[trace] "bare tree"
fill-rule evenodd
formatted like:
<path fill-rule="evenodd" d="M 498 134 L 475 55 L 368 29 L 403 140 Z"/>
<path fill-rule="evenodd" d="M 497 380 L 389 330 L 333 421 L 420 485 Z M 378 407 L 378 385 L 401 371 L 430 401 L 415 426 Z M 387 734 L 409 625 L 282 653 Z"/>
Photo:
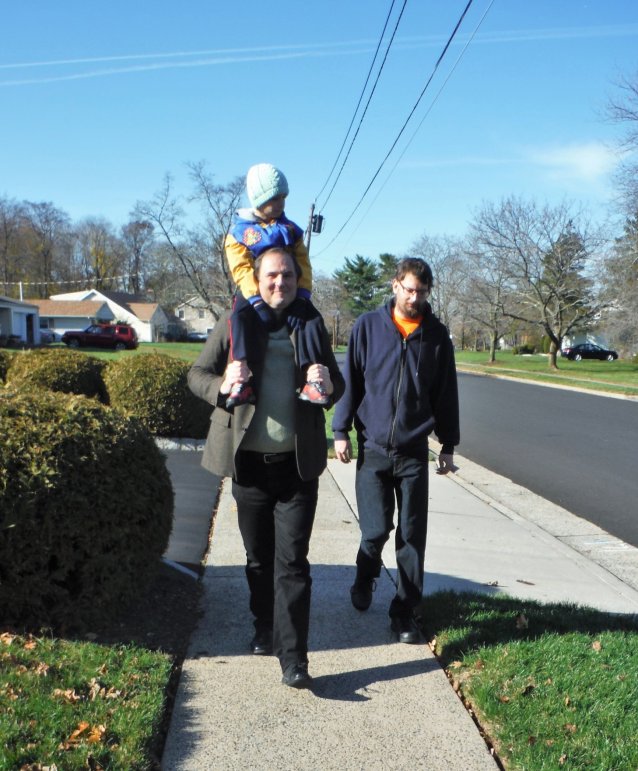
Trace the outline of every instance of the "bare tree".
<path fill-rule="evenodd" d="M 626 127 L 626 132 L 619 144 L 620 150 L 625 153 L 625 160 L 620 164 L 616 179 L 624 199 L 627 213 L 632 216 L 638 209 L 638 165 L 635 152 L 638 148 L 638 71 L 631 77 L 624 77 L 617 83 L 620 92 L 618 96 L 609 100 L 607 107 L 607 113 L 611 121 L 621 124 Z"/>
<path fill-rule="evenodd" d="M 139 294 L 143 285 L 143 274 L 147 252 L 154 243 L 154 229 L 151 222 L 134 218 L 121 228 L 122 239 L 126 252 L 127 263 L 128 287 L 134 294 Z"/>
<path fill-rule="evenodd" d="M 499 252 L 478 241 L 467 243 L 465 249 L 467 258 L 465 265 L 466 277 L 464 298 L 465 316 L 475 322 L 489 334 L 489 363 L 496 362 L 496 352 L 499 340 L 504 334 L 507 324 L 511 322 L 506 315 L 506 306 L 509 300 L 509 286 L 507 265 L 501 258 Z"/>
<path fill-rule="evenodd" d="M 409 252 L 409 256 L 423 258 L 432 268 L 434 282 L 431 303 L 434 312 L 450 331 L 459 310 L 459 299 L 463 291 L 466 274 L 463 249 L 459 242 L 446 236 L 431 237 L 427 235 L 423 235 L 414 243 Z"/>
<path fill-rule="evenodd" d="M 604 295 L 607 302 L 607 308 L 603 316 L 605 327 L 611 341 L 625 352 L 632 353 L 638 352 L 638 215 L 626 218 L 623 235 L 616 239 L 611 252 L 601 264 L 604 288 Z"/>
<path fill-rule="evenodd" d="M 571 206 L 565 203 L 555 207 L 546 205 L 540 208 L 533 202 L 526 202 L 516 198 L 508 198 L 498 205 L 486 204 L 471 223 L 471 234 L 477 244 L 494 255 L 507 272 L 508 291 L 514 301 L 503 312 L 511 318 L 540 327 L 551 340 L 549 366 L 557 368 L 557 355 L 565 335 L 586 327 L 599 315 L 602 305 L 593 295 L 592 284 L 586 273 L 593 253 L 600 243 L 599 235 L 588 230 L 584 214 L 574 212 Z"/>
<path fill-rule="evenodd" d="M 55 284 L 56 260 L 69 237 L 70 231 L 70 222 L 67 214 L 48 202 L 36 203 L 26 202 L 24 208 L 24 215 L 29 242 L 27 259 L 30 259 L 31 265 L 27 271 L 38 286 L 38 295 L 43 298 L 48 297 L 52 284 Z"/>
<path fill-rule="evenodd" d="M 138 203 L 135 210 L 136 216 L 151 223 L 168 248 L 168 253 L 175 267 L 186 279 L 192 295 L 206 306 L 214 318 L 218 318 L 224 308 L 229 307 L 234 288 L 224 256 L 223 243 L 242 194 L 243 183 L 240 177 L 226 185 L 215 185 L 210 175 L 206 171 L 203 163 L 190 165 L 191 175 L 195 188 L 194 193 L 190 199 L 183 203 L 172 194 L 172 177 L 166 174 L 163 186 L 151 201 Z M 185 224 L 187 214 L 183 204 L 199 202 L 204 208 L 204 222 L 197 223 L 189 228 Z M 181 299 L 187 301 L 187 296 Z"/>
<path fill-rule="evenodd" d="M 24 217 L 23 207 L 15 201 L 0 196 L 0 281 L 3 287 L 3 294 L 8 295 L 12 292 L 11 286 L 19 281 L 22 277 L 20 262 L 21 225 Z"/>
<path fill-rule="evenodd" d="M 100 218 L 86 218 L 76 227 L 78 258 L 83 279 L 101 290 L 114 290 L 120 287 L 121 277 L 125 272 L 124 251 L 123 244 L 117 237 L 112 226 L 107 220 Z"/>

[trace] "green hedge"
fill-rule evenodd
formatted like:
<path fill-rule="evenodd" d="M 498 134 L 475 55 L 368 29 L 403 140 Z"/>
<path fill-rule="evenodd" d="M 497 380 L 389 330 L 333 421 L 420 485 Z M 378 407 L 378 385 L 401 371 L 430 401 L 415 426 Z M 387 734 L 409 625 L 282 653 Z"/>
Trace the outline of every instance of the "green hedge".
<path fill-rule="evenodd" d="M 0 394 L 0 619 L 3 623 L 60 629 L 88 626 L 93 620 L 104 618 L 132 598 L 152 574 L 166 548 L 172 524 L 173 492 L 163 456 L 142 424 L 88 398 L 38 390 L 31 394 L 4 389 Z"/>
<path fill-rule="evenodd" d="M 34 349 L 13 355 L 6 372 L 6 383 L 14 389 L 28 392 L 34 387 L 44 388 L 49 390 L 71 394 L 76 394 L 98 399 L 102 402 L 107 402 L 106 390 L 102 374 L 105 362 L 79 352 L 63 349 Z"/>
<path fill-rule="evenodd" d="M 211 406 L 191 393 L 187 383 L 188 363 L 163 354 L 150 354 L 141 356 L 123 358 L 111 362 L 103 374 L 111 405 L 126 414 L 137 417 L 153 435 L 164 437 L 185 437 L 201 439 L 206 437 L 210 423 Z"/>

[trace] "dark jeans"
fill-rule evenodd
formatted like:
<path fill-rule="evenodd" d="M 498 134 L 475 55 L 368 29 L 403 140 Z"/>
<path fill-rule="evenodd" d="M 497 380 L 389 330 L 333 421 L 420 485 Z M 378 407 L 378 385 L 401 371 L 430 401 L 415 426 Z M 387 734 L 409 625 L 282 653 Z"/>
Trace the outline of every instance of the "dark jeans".
<path fill-rule="evenodd" d="M 250 609 L 254 616 L 256 629 L 272 627 L 274 651 L 284 669 L 292 664 L 306 663 L 311 591 L 310 565 L 307 558 L 317 502 L 318 480 L 304 482 L 298 477 L 294 453 L 284 462 L 265 464 L 257 453 L 244 452 L 239 454 L 238 482 L 233 481 L 232 490 L 238 511 L 238 522 L 247 556 L 246 573 L 250 594 Z"/>
<path fill-rule="evenodd" d="M 361 533 L 361 541 L 357 559 L 357 575 L 364 578 L 377 578 L 380 573 L 383 548 L 394 526 L 395 497 L 398 513 L 395 540 L 397 571 L 397 590 L 388 612 L 391 617 L 409 615 L 422 598 L 428 509 L 428 470 L 427 461 L 399 455 L 389 457 L 367 449 L 360 447 L 356 478 L 356 493 Z"/>

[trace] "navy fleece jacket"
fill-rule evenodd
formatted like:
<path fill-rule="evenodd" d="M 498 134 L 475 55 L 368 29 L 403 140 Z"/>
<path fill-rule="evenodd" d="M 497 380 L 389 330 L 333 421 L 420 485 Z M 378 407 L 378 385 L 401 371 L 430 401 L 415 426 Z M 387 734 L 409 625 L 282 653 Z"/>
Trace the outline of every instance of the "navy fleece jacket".
<path fill-rule="evenodd" d="M 447 329 L 433 314 L 428 304 L 421 325 L 405 340 L 391 318 L 392 302 L 357 319 L 350 337 L 345 368 L 346 391 L 336 406 L 332 426 L 335 439 L 346 439 L 353 426 L 366 447 L 384 454 L 398 453 L 427 460 L 427 437 L 433 430 L 443 447 L 444 452 L 451 453 L 460 440 L 457 381 L 453 347 Z"/>

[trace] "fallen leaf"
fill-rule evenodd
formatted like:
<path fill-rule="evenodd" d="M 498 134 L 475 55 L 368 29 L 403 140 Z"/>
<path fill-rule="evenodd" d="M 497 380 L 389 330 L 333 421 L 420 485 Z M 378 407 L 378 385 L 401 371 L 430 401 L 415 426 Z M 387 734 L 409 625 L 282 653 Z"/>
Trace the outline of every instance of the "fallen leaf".
<path fill-rule="evenodd" d="M 54 689 L 52 693 L 53 698 L 59 698 L 64 700 L 70 703 L 76 703 L 81 700 L 81 696 L 76 693 L 74 689 Z"/>
<path fill-rule="evenodd" d="M 575 733 L 577 730 L 577 726 L 574 724 L 568 723 L 564 725 L 564 729 L 569 733 Z"/>
<path fill-rule="evenodd" d="M 532 746 L 536 744 L 537 740 L 538 739 L 534 736 L 529 736 L 527 742 L 529 746 Z"/>
<path fill-rule="evenodd" d="M 82 734 L 90 727 L 88 722 L 83 721 L 79 723 L 77 728 L 73 731 L 68 739 L 60 744 L 58 748 L 61 750 L 66 751 L 73 749 L 79 744 L 82 739 Z"/>
<path fill-rule="evenodd" d="M 570 706 L 571 702 L 571 700 L 569 696 L 566 696 L 564 702 L 565 706 Z"/>
<path fill-rule="evenodd" d="M 499 701 L 502 703 L 509 703 L 510 699 L 510 697 L 509 697 L 505 695 L 499 697 Z"/>
<path fill-rule="evenodd" d="M 448 665 L 448 669 L 457 669 L 462 667 L 463 663 L 459 660 L 455 660 Z"/>
<path fill-rule="evenodd" d="M 561 755 L 558 761 L 559 765 L 564 765 L 567 760 L 567 756 L 568 755 L 565 754 Z"/>
<path fill-rule="evenodd" d="M 11 634 L 7 632 L 0 634 L 0 640 L 3 644 L 8 645 L 10 645 L 16 637 L 16 635 Z"/>
<path fill-rule="evenodd" d="M 106 732 L 106 727 L 103 725 L 93 726 L 86 740 L 90 743 L 97 743 L 102 742 L 104 736 Z"/>
<path fill-rule="evenodd" d="M 594 641 L 592 644 L 592 648 L 593 650 L 598 652 L 602 650 L 602 644 L 599 642 L 601 641 Z"/>
<path fill-rule="evenodd" d="M 44 676 L 48 675 L 48 673 L 50 666 L 44 662 L 39 662 L 35 668 L 34 673 L 39 676 Z"/>
<path fill-rule="evenodd" d="M 36 648 L 37 644 L 35 640 L 31 639 L 24 643 L 23 648 L 26 650 L 32 650 Z"/>
<path fill-rule="evenodd" d="M 517 617 L 515 622 L 517 630 L 522 630 L 527 629 L 529 624 L 528 620 L 524 614 L 520 613 Z"/>

